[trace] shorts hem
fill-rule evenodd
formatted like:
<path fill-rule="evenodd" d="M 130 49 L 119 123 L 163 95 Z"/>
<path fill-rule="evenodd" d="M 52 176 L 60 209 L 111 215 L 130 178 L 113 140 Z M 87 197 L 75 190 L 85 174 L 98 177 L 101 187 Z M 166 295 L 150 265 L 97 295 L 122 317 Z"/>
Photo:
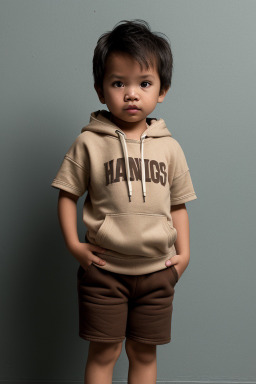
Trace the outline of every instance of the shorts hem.
<path fill-rule="evenodd" d="M 154 345 L 158 345 L 170 343 L 171 339 L 171 338 L 166 339 L 162 340 L 156 340 L 148 339 L 137 337 L 127 335 L 127 338 L 131 340 L 137 341 L 142 343 Z"/>
<path fill-rule="evenodd" d="M 89 335 L 81 333 L 79 333 L 79 336 L 84 339 L 90 341 L 103 342 L 120 342 L 124 341 L 125 337 L 117 338 L 102 338 Z"/>

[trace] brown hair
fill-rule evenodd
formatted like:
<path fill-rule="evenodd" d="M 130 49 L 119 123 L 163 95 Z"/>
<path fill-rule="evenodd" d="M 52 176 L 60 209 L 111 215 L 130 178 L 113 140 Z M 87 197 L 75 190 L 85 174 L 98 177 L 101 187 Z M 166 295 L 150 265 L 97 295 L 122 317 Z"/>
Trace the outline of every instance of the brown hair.
<path fill-rule="evenodd" d="M 104 34 L 100 37 L 94 50 L 93 65 L 93 71 L 95 86 L 98 88 L 102 89 L 106 61 L 111 52 L 123 52 L 131 55 L 143 68 L 143 66 L 147 68 L 156 64 L 157 70 L 160 78 L 161 86 L 160 91 L 166 90 L 171 86 L 171 82 L 173 66 L 173 58 L 170 45 L 165 35 L 161 33 L 152 33 L 147 22 L 142 20 L 137 20 L 131 21 L 123 20 L 116 25 L 113 30 Z"/>

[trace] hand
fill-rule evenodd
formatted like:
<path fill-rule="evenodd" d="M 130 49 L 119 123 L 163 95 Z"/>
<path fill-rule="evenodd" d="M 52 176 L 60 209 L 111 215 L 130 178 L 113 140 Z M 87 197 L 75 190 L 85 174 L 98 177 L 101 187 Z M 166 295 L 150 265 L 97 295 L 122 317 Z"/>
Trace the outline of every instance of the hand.
<path fill-rule="evenodd" d="M 166 261 L 165 265 L 168 267 L 171 267 L 169 266 L 174 265 L 177 271 L 179 279 L 181 279 L 180 278 L 188 266 L 190 257 L 186 255 L 178 254 L 177 254 Z"/>
<path fill-rule="evenodd" d="M 97 264 L 101 266 L 105 265 L 106 262 L 102 259 L 94 254 L 93 252 L 104 253 L 105 251 L 106 250 L 98 246 L 88 243 L 81 243 L 79 242 L 69 247 L 69 250 L 73 255 L 79 262 L 80 264 L 85 270 L 93 263 Z"/>

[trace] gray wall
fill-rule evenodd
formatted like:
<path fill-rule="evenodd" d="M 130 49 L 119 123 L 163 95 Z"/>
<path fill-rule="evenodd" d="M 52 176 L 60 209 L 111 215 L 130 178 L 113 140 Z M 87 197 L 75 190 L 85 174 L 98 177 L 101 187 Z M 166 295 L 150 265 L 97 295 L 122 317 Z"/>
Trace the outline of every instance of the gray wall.
<path fill-rule="evenodd" d="M 173 342 L 158 347 L 158 381 L 256 382 L 256 317 L 255 294 L 256 290 L 255 223 L 255 142 L 256 50 L 255 1 L 219 0 L 162 0 L 158 2 L 151 0 L 92 0 L 0 0 L 1 113 L 1 261 L 0 276 L 1 308 L 0 379 L 9 383 L 34 382 L 38 380 L 68 382 L 82 381 L 89 344 L 78 337 L 78 316 L 76 286 L 77 262 L 65 249 L 57 218 L 57 191 L 49 187 L 66 151 L 88 121 L 90 112 L 102 108 L 93 89 L 91 62 L 94 47 L 98 37 L 122 19 L 142 18 L 149 21 L 153 30 L 164 32 L 171 40 L 174 57 L 173 85 L 165 101 L 154 114 L 165 119 L 172 134 L 181 144 L 186 154 L 198 200 L 187 204 L 191 226 L 191 263 L 176 287 L 172 327 Z M 114 380 L 126 380 L 128 364 L 124 349 L 114 371 Z M 82 239 L 84 231 L 80 212 L 79 219 L 79 232 Z"/>

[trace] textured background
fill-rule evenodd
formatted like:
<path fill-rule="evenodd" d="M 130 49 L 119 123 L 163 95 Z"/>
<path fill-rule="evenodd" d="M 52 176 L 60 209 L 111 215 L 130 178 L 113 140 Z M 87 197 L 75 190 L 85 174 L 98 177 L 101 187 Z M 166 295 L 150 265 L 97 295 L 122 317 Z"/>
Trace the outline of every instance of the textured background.
<path fill-rule="evenodd" d="M 191 226 L 191 263 L 176 287 L 172 327 L 172 343 L 158 347 L 158 382 L 256 382 L 256 317 L 255 294 L 256 290 L 255 223 L 255 184 L 256 50 L 255 1 L 219 0 L 149 0 L 92 0 L 0 0 L 0 44 L 1 98 L 0 103 L 1 135 L 1 200 L 0 330 L 0 381 L 9 383 L 64 382 L 74 383 L 82 380 L 89 343 L 78 338 L 78 314 L 76 288 L 76 273 L 78 265 L 65 248 L 57 218 L 57 191 L 49 187 L 66 151 L 89 119 L 90 112 L 102 108 L 93 89 L 91 60 L 98 37 L 122 19 L 142 18 L 149 22 L 153 31 L 162 31 L 170 38 L 174 59 L 173 85 L 164 103 L 153 114 L 165 119 L 172 134 L 180 143 L 186 155 L 198 200 L 187 204 Z M 128 364 L 124 348 L 114 370 L 114 381 L 126 381 Z M 84 230 L 80 210 L 79 219 L 79 235 L 83 238 Z M 80 198 L 79 209 L 83 202 Z"/>

